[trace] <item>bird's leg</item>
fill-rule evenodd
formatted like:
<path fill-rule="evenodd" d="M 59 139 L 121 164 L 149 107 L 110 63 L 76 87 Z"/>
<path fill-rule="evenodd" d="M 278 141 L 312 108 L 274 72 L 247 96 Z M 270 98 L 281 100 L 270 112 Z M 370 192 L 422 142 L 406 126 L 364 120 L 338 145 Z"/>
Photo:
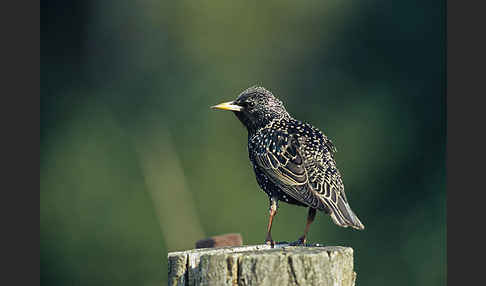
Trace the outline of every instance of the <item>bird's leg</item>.
<path fill-rule="evenodd" d="M 316 209 L 309 207 L 307 221 L 304 232 L 303 236 L 300 237 L 295 243 L 295 244 L 302 245 L 306 243 L 307 235 L 308 232 L 311 224 L 314 221 L 316 213 Z"/>
<path fill-rule="evenodd" d="M 265 241 L 265 242 L 267 245 L 271 245 L 272 249 L 274 246 L 274 242 L 272 239 L 271 235 L 271 231 L 273 219 L 277 212 L 278 206 L 278 202 L 277 198 L 273 197 L 270 197 L 269 215 L 269 219 L 267 229 L 267 235 Z"/>

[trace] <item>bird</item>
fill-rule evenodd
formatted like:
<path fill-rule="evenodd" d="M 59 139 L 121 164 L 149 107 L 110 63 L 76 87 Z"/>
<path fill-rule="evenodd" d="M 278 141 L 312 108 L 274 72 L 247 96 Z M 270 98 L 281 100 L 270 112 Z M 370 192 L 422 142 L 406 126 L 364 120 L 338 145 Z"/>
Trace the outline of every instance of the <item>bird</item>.
<path fill-rule="evenodd" d="M 308 208 L 307 219 L 303 235 L 292 244 L 305 246 L 310 226 L 315 218 L 317 209 L 330 216 L 333 222 L 340 227 L 364 230 L 364 225 L 353 211 L 350 206 L 344 190 L 342 175 L 337 167 L 334 154 L 337 150 L 332 141 L 322 132 L 310 124 L 293 118 L 287 111 L 282 102 L 264 87 L 254 85 L 241 92 L 235 100 L 211 106 L 214 109 L 232 111 L 246 128 L 248 132 L 248 154 L 259 186 L 269 197 L 269 216 L 265 244 L 274 247 L 275 243 L 271 234 L 271 228 L 279 206 L 279 201 L 298 206 Z"/>

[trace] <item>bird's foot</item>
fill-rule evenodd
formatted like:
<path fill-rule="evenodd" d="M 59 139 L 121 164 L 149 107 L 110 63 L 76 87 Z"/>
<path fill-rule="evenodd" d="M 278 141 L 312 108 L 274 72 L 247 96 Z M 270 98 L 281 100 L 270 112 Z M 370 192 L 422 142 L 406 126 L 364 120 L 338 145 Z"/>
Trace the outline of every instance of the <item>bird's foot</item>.
<path fill-rule="evenodd" d="M 266 246 L 267 245 L 270 245 L 272 249 L 273 247 L 274 249 L 275 243 L 271 238 L 269 240 L 268 237 L 265 241 Z"/>
<path fill-rule="evenodd" d="M 305 246 L 307 241 L 306 237 L 304 236 L 301 237 L 296 241 L 289 243 L 290 246 Z"/>

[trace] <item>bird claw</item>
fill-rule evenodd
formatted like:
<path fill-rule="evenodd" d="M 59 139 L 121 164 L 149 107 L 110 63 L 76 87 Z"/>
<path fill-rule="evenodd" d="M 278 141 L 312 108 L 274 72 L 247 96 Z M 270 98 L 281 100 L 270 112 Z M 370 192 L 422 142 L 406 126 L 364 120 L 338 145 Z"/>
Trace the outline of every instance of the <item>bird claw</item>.
<path fill-rule="evenodd" d="M 298 240 L 293 242 L 289 243 L 290 246 L 305 246 L 307 241 L 308 240 L 304 237 L 300 237 Z"/>
<path fill-rule="evenodd" d="M 268 245 L 272 246 L 270 247 L 273 248 L 274 248 L 275 244 L 275 242 L 271 239 L 267 239 L 266 241 L 265 239 L 265 244 Z"/>

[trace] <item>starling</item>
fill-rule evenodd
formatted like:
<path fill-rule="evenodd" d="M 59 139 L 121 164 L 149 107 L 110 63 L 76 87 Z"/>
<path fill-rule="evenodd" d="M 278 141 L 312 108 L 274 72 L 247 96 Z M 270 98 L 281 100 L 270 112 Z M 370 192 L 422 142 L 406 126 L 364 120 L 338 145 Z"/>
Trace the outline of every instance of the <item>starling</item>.
<path fill-rule="evenodd" d="M 233 101 L 213 106 L 211 108 L 233 111 L 236 116 L 248 130 L 248 146 L 249 158 L 253 167 L 258 185 L 268 195 L 270 204 L 269 211 L 270 215 L 267 229 L 266 244 L 274 245 L 271 235 L 272 222 L 277 212 L 279 201 L 309 208 L 304 234 L 294 243 L 299 244 L 305 244 L 310 225 L 314 221 L 317 209 L 330 215 L 334 223 L 345 228 L 349 226 L 355 229 L 362 230 L 364 226 L 350 207 L 345 194 L 342 178 L 335 162 L 334 153 L 336 149 L 331 140 L 316 128 L 309 124 L 292 118 L 286 110 L 282 102 L 269 91 L 262 87 L 254 86 L 245 90 Z"/>

